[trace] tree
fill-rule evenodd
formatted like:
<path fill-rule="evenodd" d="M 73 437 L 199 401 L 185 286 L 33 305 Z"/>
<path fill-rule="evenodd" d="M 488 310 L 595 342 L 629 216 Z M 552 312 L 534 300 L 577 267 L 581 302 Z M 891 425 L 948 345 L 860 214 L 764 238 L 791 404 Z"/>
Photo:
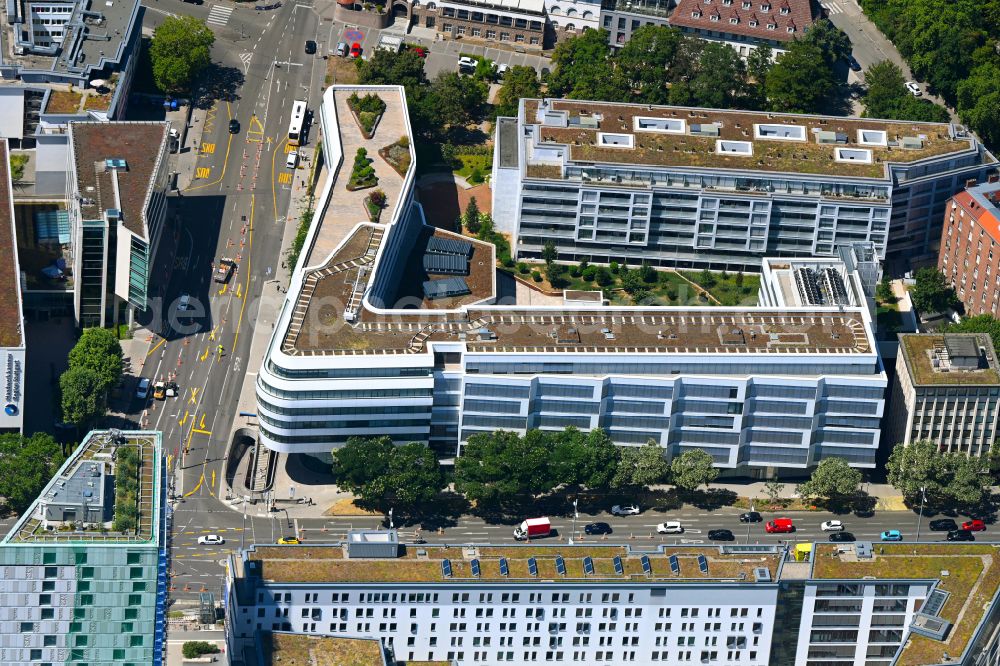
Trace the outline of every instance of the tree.
<path fill-rule="evenodd" d="M 333 475 L 340 487 L 353 493 L 357 493 L 374 478 L 386 475 L 389 468 L 389 462 L 394 445 L 388 436 L 372 438 L 351 437 L 344 446 L 332 451 L 333 463 L 332 469 Z"/>
<path fill-rule="evenodd" d="M 601 266 L 596 268 L 594 279 L 599 286 L 609 286 L 613 281 L 613 277 L 611 272 L 607 267 Z"/>
<path fill-rule="evenodd" d="M 767 75 L 765 83 L 766 94 L 771 110 L 781 112 L 806 113 L 814 113 L 822 111 L 826 102 L 831 96 L 836 86 L 832 73 L 825 59 L 823 51 L 817 46 L 808 42 L 797 40 L 790 45 L 788 51 L 779 56 Z"/>
<path fill-rule="evenodd" d="M 864 99 L 866 117 L 931 122 L 946 122 L 950 119 L 947 110 L 927 100 L 914 97 L 905 87 L 903 74 L 899 67 L 890 61 L 886 60 L 872 65 L 865 74 L 867 89 Z"/>
<path fill-rule="evenodd" d="M 895 304 L 898 300 L 893 290 L 891 282 L 888 277 L 884 277 L 876 286 L 876 298 L 879 302 L 887 304 Z"/>
<path fill-rule="evenodd" d="M 973 333 L 986 333 L 990 335 L 992 339 L 995 349 L 1000 349 L 1000 321 L 991 315 L 987 314 L 983 314 L 969 317 L 965 317 L 959 322 L 951 325 L 947 328 L 947 332 Z"/>
<path fill-rule="evenodd" d="M 703 484 L 707 487 L 718 476 L 719 470 L 715 467 L 712 455 L 701 449 L 690 449 L 682 453 L 671 461 L 670 467 L 673 483 L 678 487 L 687 491 L 691 491 Z"/>
<path fill-rule="evenodd" d="M 490 59 L 483 57 L 479 57 L 476 61 L 476 66 L 472 76 L 480 81 L 491 82 L 496 75 L 496 64 Z"/>
<path fill-rule="evenodd" d="M 764 491 L 771 503 L 776 502 L 785 488 L 785 484 L 779 482 L 777 478 L 768 480 L 764 484 Z"/>
<path fill-rule="evenodd" d="M 465 229 L 472 233 L 477 233 L 480 229 L 480 213 L 475 196 L 470 198 L 463 216 L 462 225 Z"/>
<path fill-rule="evenodd" d="M 215 40 L 214 34 L 203 21 L 191 16 L 176 17 L 168 16 L 155 30 L 150 48 L 150 52 L 154 81 L 159 88 L 169 93 L 176 93 L 189 90 L 196 76 L 212 62 L 210 52 Z"/>
<path fill-rule="evenodd" d="M 426 116 L 440 128 L 466 125 L 477 118 L 487 98 L 488 86 L 483 82 L 472 77 L 461 76 L 456 72 L 442 72 L 434 80 L 420 101 Z"/>
<path fill-rule="evenodd" d="M 819 19 L 813 23 L 801 40 L 814 45 L 820 49 L 828 66 L 832 66 L 838 62 L 847 60 L 852 50 L 850 38 L 841 30 L 834 26 L 828 19 Z"/>
<path fill-rule="evenodd" d="M 669 99 L 669 90 L 664 84 L 664 78 L 668 69 L 672 65 L 683 38 L 678 29 L 659 25 L 645 25 L 634 31 L 629 39 L 614 57 L 614 62 L 622 77 L 632 89 L 638 91 L 636 101 L 649 104 L 666 104 Z"/>
<path fill-rule="evenodd" d="M 625 447 L 620 450 L 620 457 L 617 470 L 611 482 L 612 486 L 616 488 L 633 488 L 646 487 L 662 482 L 669 472 L 670 468 L 664 456 L 663 448 L 654 440 L 650 439 L 646 444 L 640 447 Z"/>
<path fill-rule="evenodd" d="M 523 98 L 537 98 L 541 96 L 541 87 L 536 70 L 528 66 L 517 65 L 508 69 L 504 76 L 502 85 L 497 93 L 495 111 L 497 116 L 506 117 L 513 117 L 517 115 L 519 100 Z"/>
<path fill-rule="evenodd" d="M 774 57 L 772 48 L 767 45 L 761 45 L 751 50 L 746 62 L 747 80 L 745 106 L 752 109 L 766 109 L 767 101 L 765 92 L 767 76 L 773 64 Z"/>
<path fill-rule="evenodd" d="M 604 489 L 610 486 L 618 465 L 619 450 L 603 430 L 599 428 L 585 434 L 573 427 L 568 427 L 564 431 L 548 434 L 553 446 L 549 463 L 551 477 L 559 485 L 580 486 L 595 490 Z"/>
<path fill-rule="evenodd" d="M 646 291 L 645 282 L 643 279 L 640 271 L 633 270 L 628 272 L 623 276 L 621 281 L 622 287 L 625 291 L 634 297 L 639 290 Z"/>
<path fill-rule="evenodd" d="M 938 312 L 944 312 L 951 308 L 957 307 L 959 302 L 954 290 L 948 283 L 944 275 L 936 267 L 926 266 L 917 271 L 915 277 L 915 283 L 909 290 L 912 301 L 917 310 L 923 313 Z"/>
<path fill-rule="evenodd" d="M 471 435 L 455 463 L 454 481 L 456 490 L 465 494 L 468 499 L 483 505 L 495 505 L 521 498 L 530 497 L 550 490 L 555 486 L 549 470 L 550 451 L 543 431 L 532 430 L 522 437 L 516 433 L 507 431 L 497 431 L 493 433 L 479 433 Z"/>
<path fill-rule="evenodd" d="M 581 34 L 561 42 L 555 48 L 552 58 L 552 71 L 548 80 L 549 95 L 577 99 L 612 101 L 626 101 L 631 95 L 631 91 L 621 72 L 616 69 L 612 61 L 607 30 L 587 30 Z"/>
<path fill-rule="evenodd" d="M 851 467 L 845 459 L 836 457 L 822 459 L 813 472 L 809 480 L 797 486 L 797 492 L 804 497 L 820 497 L 830 499 L 847 497 L 856 493 L 862 480 L 862 475 L 860 471 Z"/>
<path fill-rule="evenodd" d="M 0 435 L 0 498 L 4 498 L 12 510 L 19 513 L 24 512 L 37 497 L 59 468 L 64 458 L 59 444 L 47 433 L 39 433 L 29 436 L 8 433 Z"/>
<path fill-rule="evenodd" d="M 123 350 L 114 332 L 109 329 L 101 328 L 90 328 L 84 330 L 80 338 L 69 353 L 68 360 L 70 367 L 83 367 L 92 370 L 99 378 L 104 391 L 108 391 L 118 383 L 122 375 Z"/>
<path fill-rule="evenodd" d="M 345 446 L 333 451 L 334 464 L 333 471 L 339 485 L 358 496 L 363 505 L 384 512 L 391 508 L 402 513 L 415 513 L 435 499 L 446 484 L 445 476 L 432 451 L 419 442 L 396 446 L 387 435 L 376 438 L 350 438 Z"/>
<path fill-rule="evenodd" d="M 986 144 L 995 148 L 1000 146 L 1000 62 L 992 61 L 974 68 L 968 77 L 957 86 L 957 106 L 960 118 L 977 132 Z"/>
<path fill-rule="evenodd" d="M 60 376 L 61 405 L 63 421 L 81 426 L 85 425 L 104 414 L 106 410 L 106 394 L 105 387 L 101 378 L 94 370 L 84 367 L 71 367 Z"/>
<path fill-rule="evenodd" d="M 424 59 L 419 56 L 415 50 L 409 49 L 396 52 L 385 49 L 376 49 L 368 59 L 356 59 L 359 83 L 366 85 L 401 85 L 406 89 L 407 95 L 414 94 L 418 88 L 427 84 L 427 80 L 424 69 Z"/>
<path fill-rule="evenodd" d="M 989 465 L 988 459 L 971 457 L 958 453 L 940 453 L 934 441 L 922 440 L 907 446 L 897 445 L 891 453 L 886 465 L 888 482 L 913 501 L 921 496 L 921 487 L 925 490 L 929 502 L 954 503 L 973 505 L 980 503 L 988 491 L 991 480 L 988 473 Z"/>
<path fill-rule="evenodd" d="M 553 241 L 547 240 L 543 247 L 541 255 L 546 264 L 550 264 L 555 261 L 558 255 L 556 247 Z"/>
<path fill-rule="evenodd" d="M 697 73 L 689 82 L 691 92 L 698 106 L 713 108 L 735 108 L 738 100 L 744 97 L 746 85 L 746 74 L 745 65 L 736 50 L 726 44 L 718 42 L 707 42 L 702 49 Z"/>

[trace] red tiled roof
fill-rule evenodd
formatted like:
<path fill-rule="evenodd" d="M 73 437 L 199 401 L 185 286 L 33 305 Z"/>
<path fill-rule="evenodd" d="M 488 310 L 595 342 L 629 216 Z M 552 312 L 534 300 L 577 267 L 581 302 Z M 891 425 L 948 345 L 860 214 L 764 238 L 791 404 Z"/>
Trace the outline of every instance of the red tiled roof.
<path fill-rule="evenodd" d="M 22 317 L 20 306 L 19 278 L 16 267 L 16 245 L 14 233 L 11 184 L 8 165 L 9 161 L 7 143 L 5 139 L 0 139 L 0 347 L 19 347 L 23 345 Z"/>
<path fill-rule="evenodd" d="M 670 19 L 670 25 L 689 29 L 719 32 L 764 40 L 789 41 L 801 36 L 813 22 L 810 0 L 680 0 Z M 793 32 L 788 32 L 789 27 L 795 28 Z M 773 29 L 768 28 L 769 24 L 775 25 Z"/>
<path fill-rule="evenodd" d="M 953 200 L 966 212 L 966 215 L 976 221 L 994 241 L 1000 243 L 1000 213 L 996 207 L 991 210 L 984 207 L 967 191 L 963 191 L 953 196 Z M 950 206 L 948 212 L 951 213 Z"/>

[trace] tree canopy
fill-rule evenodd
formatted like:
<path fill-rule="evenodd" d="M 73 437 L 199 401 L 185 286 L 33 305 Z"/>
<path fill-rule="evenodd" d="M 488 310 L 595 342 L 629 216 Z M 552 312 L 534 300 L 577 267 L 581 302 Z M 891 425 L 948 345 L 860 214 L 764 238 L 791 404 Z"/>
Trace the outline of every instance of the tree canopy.
<path fill-rule="evenodd" d="M 209 29 L 203 20 L 190 16 L 167 16 L 154 32 L 150 49 L 150 55 L 154 79 L 158 87 L 170 94 L 189 90 L 196 76 L 211 63 L 210 51 L 215 39 L 214 33 Z"/>
<path fill-rule="evenodd" d="M 959 453 L 941 453 L 934 442 L 923 440 L 904 446 L 899 444 L 892 450 L 886 465 L 888 482 L 912 501 L 920 499 L 922 487 L 931 503 L 958 503 L 965 506 L 975 506 L 983 500 L 992 481 L 988 473 L 990 464 L 987 459 L 967 456 Z"/>
<path fill-rule="evenodd" d="M 502 84 L 497 94 L 495 110 L 497 116 L 512 117 L 517 115 L 519 100 L 523 98 L 538 98 L 541 94 L 541 88 L 537 73 L 533 67 L 516 65 L 507 70 L 504 76 Z"/>
<path fill-rule="evenodd" d="M 935 267 L 925 266 L 917 271 L 915 275 L 915 283 L 909 290 L 910 296 L 914 305 L 920 313 L 939 312 L 944 312 L 951 308 L 957 307 L 959 302 L 954 290 L 947 281 L 944 275 Z"/>
<path fill-rule="evenodd" d="M 823 458 L 812 473 L 809 480 L 798 485 L 797 490 L 802 497 L 820 497 L 830 499 L 847 497 L 856 493 L 862 480 L 862 475 L 860 471 L 851 467 L 845 459 L 837 457 Z"/>
<path fill-rule="evenodd" d="M 388 436 L 375 438 L 350 438 L 343 448 L 333 449 L 333 472 L 340 486 L 356 495 L 364 506 L 383 512 L 391 508 L 402 514 L 418 513 L 435 499 L 447 483 L 445 475 L 431 450 L 421 443 L 412 443 L 396 446 Z"/>
<path fill-rule="evenodd" d="M 665 458 L 663 449 L 655 440 L 651 440 L 641 447 L 627 447 L 620 449 L 620 457 L 617 470 L 612 481 L 612 486 L 616 488 L 630 488 L 643 487 L 663 482 L 670 471 L 670 467 Z"/>
<path fill-rule="evenodd" d="M 416 94 L 417 88 L 428 83 L 424 69 L 424 59 L 419 56 L 415 50 L 409 49 L 396 52 L 385 49 L 376 49 L 368 59 L 357 59 L 358 81 L 364 85 L 401 85 L 406 89 L 407 95 Z"/>
<path fill-rule="evenodd" d="M 1000 349 L 1000 321 L 993 316 L 988 314 L 984 314 L 963 318 L 960 322 L 948 325 L 947 332 L 974 333 L 986 333 L 990 335 L 995 349 Z"/>
<path fill-rule="evenodd" d="M 895 63 L 885 60 L 871 66 L 865 73 L 865 80 L 867 88 L 864 98 L 865 109 L 864 116 L 874 118 L 921 121 L 928 122 L 948 122 L 949 115 L 946 109 L 927 100 L 915 97 L 906 89 L 903 73 Z"/>
<path fill-rule="evenodd" d="M 767 73 L 765 81 L 766 96 L 771 110 L 780 112 L 807 113 L 821 112 L 837 87 L 826 58 L 825 52 L 818 46 L 805 40 L 796 40 L 790 44 L 787 51 L 779 56 Z"/>
<path fill-rule="evenodd" d="M 68 358 L 70 367 L 82 367 L 92 370 L 97 376 L 104 391 L 109 390 L 117 384 L 122 375 L 123 350 L 113 330 L 102 328 L 89 328 L 84 330 L 80 338 L 71 350 Z"/>
<path fill-rule="evenodd" d="M 679 488 L 690 491 L 703 484 L 707 486 L 718 477 L 719 471 L 714 465 L 714 461 L 711 455 L 702 449 L 690 449 L 685 451 L 671 461 L 670 467 L 673 483 Z"/>
<path fill-rule="evenodd" d="M 548 82 L 549 91 L 551 95 L 575 99 L 604 100 L 613 101 L 624 100 L 631 92 L 621 72 L 615 68 L 612 60 L 607 30 L 588 30 L 579 35 L 559 43 L 554 50 L 551 61 L 553 66 Z"/>
<path fill-rule="evenodd" d="M 63 461 L 61 448 L 50 435 L 42 432 L 29 436 L 14 434 L 0 434 L 0 495 L 13 511 L 20 513 L 26 510 L 58 470 Z"/>
<path fill-rule="evenodd" d="M 104 415 L 107 405 L 106 394 L 101 377 L 94 370 L 84 367 L 75 367 L 71 367 L 60 376 L 61 405 L 63 421 L 77 425 L 83 426 Z"/>

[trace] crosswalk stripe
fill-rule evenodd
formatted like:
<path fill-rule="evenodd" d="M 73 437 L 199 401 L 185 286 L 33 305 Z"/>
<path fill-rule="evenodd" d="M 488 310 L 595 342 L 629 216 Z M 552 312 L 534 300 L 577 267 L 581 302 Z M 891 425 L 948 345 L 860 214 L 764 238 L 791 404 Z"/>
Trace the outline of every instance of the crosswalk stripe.
<path fill-rule="evenodd" d="M 216 5 L 212 7 L 205 23 L 221 26 L 226 26 L 230 17 L 235 8 Z"/>
<path fill-rule="evenodd" d="M 832 2 L 825 3 L 821 3 L 823 7 L 827 10 L 829 14 L 834 14 L 843 13 L 843 9 L 836 3 Z"/>

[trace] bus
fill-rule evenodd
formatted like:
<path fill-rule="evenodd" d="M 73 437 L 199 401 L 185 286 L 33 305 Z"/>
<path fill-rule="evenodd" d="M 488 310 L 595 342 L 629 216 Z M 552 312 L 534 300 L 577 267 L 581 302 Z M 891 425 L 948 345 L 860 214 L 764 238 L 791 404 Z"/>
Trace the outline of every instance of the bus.
<path fill-rule="evenodd" d="M 302 139 L 302 133 L 306 110 L 306 101 L 295 100 L 293 105 L 288 133 L 288 144 L 292 146 L 299 146 Z"/>

